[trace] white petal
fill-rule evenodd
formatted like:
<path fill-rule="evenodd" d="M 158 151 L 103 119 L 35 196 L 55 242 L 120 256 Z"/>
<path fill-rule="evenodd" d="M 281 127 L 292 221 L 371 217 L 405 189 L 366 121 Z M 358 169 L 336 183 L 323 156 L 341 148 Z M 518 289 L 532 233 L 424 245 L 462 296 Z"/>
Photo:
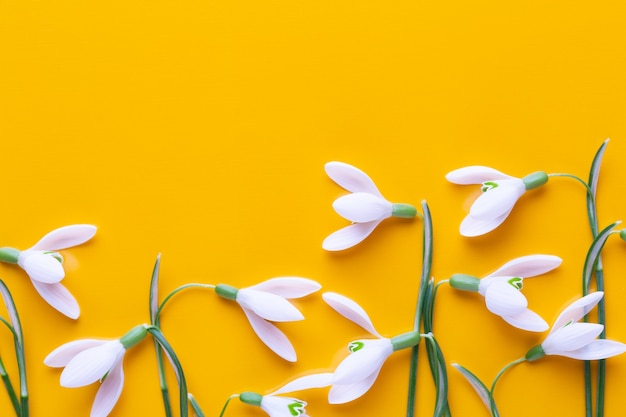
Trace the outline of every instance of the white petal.
<path fill-rule="evenodd" d="M 549 326 L 546 321 L 542 318 L 536 313 L 526 308 L 523 312 L 513 316 L 501 316 L 505 321 L 515 327 L 523 330 L 537 332 L 542 332 L 548 330 Z"/>
<path fill-rule="evenodd" d="M 270 293 L 286 298 L 298 298 L 303 297 L 315 292 L 321 288 L 320 284 L 312 280 L 298 277 L 276 277 L 247 288 Z"/>
<path fill-rule="evenodd" d="M 297 391 L 306 390 L 314 388 L 322 388 L 332 385 L 333 373 L 319 373 L 304 376 L 291 381 L 269 395 L 275 395 Z"/>
<path fill-rule="evenodd" d="M 584 323 L 576 322 L 560 328 L 550 333 L 541 345 L 545 353 L 549 355 L 554 354 L 559 355 L 565 352 L 577 350 L 592 342 L 604 329 L 604 325 L 593 323 Z"/>
<path fill-rule="evenodd" d="M 96 226 L 85 224 L 79 224 L 77 225 L 72 225 L 59 228 L 47 234 L 34 245 L 30 250 L 41 250 L 45 251 L 60 250 L 79 245 L 91 239 L 95 234 L 97 229 Z"/>
<path fill-rule="evenodd" d="M 511 179 L 515 178 L 490 167 L 480 166 L 468 166 L 450 172 L 444 177 L 450 182 L 463 185 L 474 184 L 481 184 L 484 182 L 489 181 Z"/>
<path fill-rule="evenodd" d="M 124 374 L 121 359 L 108 374 L 98 390 L 92 406 L 90 417 L 106 417 L 110 413 L 120 397 L 124 383 Z"/>
<path fill-rule="evenodd" d="M 589 294 L 577 300 L 571 304 L 559 315 L 552 328 L 551 333 L 562 327 L 564 325 L 571 321 L 577 321 L 593 309 L 603 296 L 603 291 L 598 291 Z"/>
<path fill-rule="evenodd" d="M 371 320 L 364 309 L 354 301 L 340 294 L 329 292 L 327 292 L 321 295 L 325 302 L 340 314 L 361 327 L 370 333 L 380 338 L 383 338 L 375 329 Z"/>
<path fill-rule="evenodd" d="M 489 274 L 488 276 L 508 276 L 528 278 L 543 274 L 552 270 L 559 266 L 562 262 L 562 259 L 556 256 L 537 254 L 520 257 L 507 262 L 495 271 Z"/>
<path fill-rule="evenodd" d="M 351 192 L 365 192 L 377 195 L 382 198 L 381 194 L 374 183 L 369 176 L 359 169 L 346 163 L 338 162 L 330 162 L 325 165 L 325 171 L 330 178 L 343 188 Z"/>
<path fill-rule="evenodd" d="M 475 218 L 470 215 L 467 215 L 462 222 L 460 226 L 460 233 L 462 236 L 471 237 L 479 236 L 487 233 L 493 230 L 503 223 L 506 219 L 510 213 L 510 211 L 500 216 L 490 219 L 480 220 Z"/>
<path fill-rule="evenodd" d="M 109 372 L 118 359 L 120 354 L 124 349 L 118 339 L 95 347 L 84 350 L 71 359 L 62 372 L 60 381 L 61 385 L 68 388 L 81 387 L 95 382 L 99 380 Z"/>
<path fill-rule="evenodd" d="M 23 251 L 18 258 L 18 265 L 24 269 L 31 279 L 44 283 L 50 284 L 59 282 L 64 278 L 65 274 L 62 264 L 55 258 L 49 254 L 41 252 L 28 250 L 30 251 Z"/>
<path fill-rule="evenodd" d="M 66 343 L 60 346 L 47 355 L 43 363 L 51 367 L 63 367 L 67 365 L 71 359 L 79 353 L 87 349 L 102 345 L 109 342 L 108 340 L 90 339 L 83 339 Z"/>
<path fill-rule="evenodd" d="M 368 339 L 355 341 L 364 343 L 364 347 L 348 356 L 339 364 L 334 373 L 333 384 L 342 385 L 347 385 L 357 383 L 373 373 L 378 372 L 387 358 L 393 351 L 391 343 L 389 339 Z"/>
<path fill-rule="evenodd" d="M 262 398 L 260 406 L 270 417 L 290 417 L 294 416 L 306 417 L 306 413 L 304 409 L 307 403 L 298 399 L 287 397 L 276 397 L 269 395 L 267 395 Z M 296 408 L 291 409 L 289 407 L 291 406 Z"/>
<path fill-rule="evenodd" d="M 391 216 L 393 208 L 392 204 L 386 200 L 374 195 L 367 193 L 351 193 L 338 198 L 333 202 L 333 208 L 339 215 L 350 221 L 360 223 L 375 221 L 380 221 Z"/>
<path fill-rule="evenodd" d="M 470 209 L 470 215 L 475 218 L 481 220 L 486 220 L 502 216 L 502 215 L 511 211 L 517 201 L 525 192 L 525 186 L 521 180 L 515 179 L 513 180 L 500 181 L 498 187 L 489 190 L 483 193 L 475 200 Z"/>
<path fill-rule="evenodd" d="M 621 354 L 626 352 L 626 344 L 610 340 L 595 340 L 582 348 L 572 351 L 559 353 L 559 355 L 581 360 L 593 360 L 604 359 Z"/>
<path fill-rule="evenodd" d="M 371 233 L 381 221 L 371 221 L 373 222 L 358 223 L 347 226 L 333 233 L 326 238 L 322 244 L 322 248 L 328 251 L 338 251 L 350 248 L 358 244 L 371 234 Z"/>
<path fill-rule="evenodd" d="M 236 300 L 242 307 L 253 311 L 264 319 L 276 322 L 282 322 L 303 320 L 305 318 L 299 310 L 283 297 L 274 294 L 247 288 L 238 291 Z"/>
<path fill-rule="evenodd" d="M 517 289 L 507 282 L 503 281 L 497 281 L 489 285 L 485 294 L 485 300 L 488 310 L 497 315 L 502 316 L 513 316 L 522 313 L 527 307 L 528 303 L 524 295 Z"/>
<path fill-rule="evenodd" d="M 284 333 L 271 323 L 258 316 L 252 311 L 244 308 L 243 310 L 247 317 L 253 329 L 257 335 L 271 350 L 284 359 L 291 362 L 295 362 L 297 359 L 296 353 L 292 345 Z"/>
<path fill-rule="evenodd" d="M 333 385 L 329 391 L 328 400 L 330 404 L 343 404 L 354 400 L 362 396 L 369 390 L 376 380 L 380 372 L 380 368 L 365 378 L 353 384 L 339 385 Z"/>
<path fill-rule="evenodd" d="M 31 279 L 32 284 L 43 299 L 54 308 L 71 319 L 77 319 L 80 314 L 80 309 L 76 300 L 68 290 L 61 283 L 53 284 L 47 284 L 32 280 Z"/>

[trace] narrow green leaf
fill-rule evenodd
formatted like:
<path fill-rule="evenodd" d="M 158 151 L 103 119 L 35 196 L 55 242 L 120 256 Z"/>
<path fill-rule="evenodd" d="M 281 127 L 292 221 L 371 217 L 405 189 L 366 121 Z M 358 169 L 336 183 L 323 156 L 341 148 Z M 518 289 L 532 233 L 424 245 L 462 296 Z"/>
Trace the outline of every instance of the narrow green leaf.
<path fill-rule="evenodd" d="M 613 229 L 621 223 L 621 221 L 617 221 L 603 229 L 594 240 L 587 253 L 583 270 L 583 295 L 589 294 L 590 286 L 594 268 L 606 241 L 613 231 Z"/>
<path fill-rule="evenodd" d="M 158 328 L 152 326 L 147 328 L 155 340 L 159 343 L 172 365 L 176 374 L 178 380 L 180 399 L 180 417 L 188 417 L 188 394 L 186 382 L 182 366 L 172 347 Z"/>
<path fill-rule="evenodd" d="M 456 363 L 450 364 L 461 373 L 478 394 L 481 400 L 488 410 L 491 408 L 490 403 L 490 394 L 488 389 L 484 383 L 474 374 L 466 368 Z"/>
<path fill-rule="evenodd" d="M 158 294 L 159 275 L 160 263 L 161 254 L 158 254 L 153 270 L 150 286 L 150 292 L 149 301 L 151 324 L 157 326 L 158 326 L 158 315 L 157 317 L 159 307 Z"/>
<path fill-rule="evenodd" d="M 205 416 L 202 410 L 192 394 L 188 392 L 188 398 L 191 405 L 197 417 L 203 417 Z"/>
<path fill-rule="evenodd" d="M 590 170 L 588 184 L 591 195 L 587 193 L 586 205 L 591 229 L 594 237 L 598 234 L 598 220 L 597 216 L 596 203 L 595 204 L 598 183 L 601 164 L 604 153 L 608 144 L 608 138 L 602 144 L 596 153 L 592 162 Z"/>

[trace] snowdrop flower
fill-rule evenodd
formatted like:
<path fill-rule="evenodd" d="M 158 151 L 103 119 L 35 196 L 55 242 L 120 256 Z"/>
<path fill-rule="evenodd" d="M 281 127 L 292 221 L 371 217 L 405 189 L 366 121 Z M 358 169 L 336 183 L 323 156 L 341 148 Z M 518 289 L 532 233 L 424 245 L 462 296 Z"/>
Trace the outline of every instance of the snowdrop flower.
<path fill-rule="evenodd" d="M 64 259 L 57 251 L 82 244 L 92 238 L 96 232 L 96 227 L 92 225 L 80 224 L 62 227 L 47 234 L 32 247 L 26 250 L 21 251 L 17 249 L 8 247 L 0 248 L 0 261 L 17 264 L 26 271 L 34 287 L 46 302 L 63 314 L 73 319 L 79 318 L 80 310 L 77 302 L 71 293 L 59 282 L 64 278 L 65 274 L 62 264 Z"/>
<path fill-rule="evenodd" d="M 552 270 L 559 266 L 562 261 L 559 257 L 550 255 L 528 255 L 508 262 L 492 273 L 481 279 L 465 274 L 454 274 L 450 279 L 450 285 L 457 289 L 477 292 L 484 296 L 488 310 L 501 317 L 508 323 L 515 327 L 525 330 L 539 332 L 547 330 L 549 326 L 540 316 L 527 308 L 528 303 L 521 291 L 523 284 L 523 279 L 543 274 Z"/>
<path fill-rule="evenodd" d="M 603 298 L 603 292 L 597 291 L 581 298 L 570 305 L 559 315 L 550 332 L 543 342 L 529 350 L 525 357 L 529 361 L 534 361 L 546 355 L 557 355 L 582 360 L 591 360 L 604 359 L 624 353 L 626 349 L 626 344 L 615 341 L 603 339 L 596 339 L 604 329 L 603 325 L 595 323 L 577 322 L 584 316 Z"/>
<path fill-rule="evenodd" d="M 270 322 L 285 322 L 303 320 L 304 317 L 297 308 L 286 299 L 303 297 L 320 289 L 321 285 L 309 279 L 294 277 L 283 277 L 270 279 L 254 286 L 238 289 L 226 284 L 220 284 L 215 287 L 216 293 L 222 297 L 236 301 L 242 308 L 255 332 L 264 343 L 278 355 L 288 361 L 295 362 L 297 358 L 294 348 L 282 331 Z"/>
<path fill-rule="evenodd" d="M 330 251 L 340 251 L 356 245 L 365 239 L 376 227 L 383 220 L 390 217 L 412 218 L 416 216 L 417 211 L 413 206 L 406 204 L 394 204 L 385 199 L 379 191 L 373 181 L 362 171 L 348 164 L 340 162 L 330 162 L 325 165 L 325 170 L 328 176 L 339 185 L 352 193 L 338 198 L 333 202 L 333 207 L 338 214 L 354 223 L 329 235 L 322 244 L 323 249 Z"/>
<path fill-rule="evenodd" d="M 239 395 L 240 402 L 259 407 L 263 410 L 271 417 L 292 417 L 296 416 L 307 417 L 305 408 L 307 403 L 296 398 L 279 396 L 280 394 L 309 389 L 314 388 L 321 388 L 329 386 L 332 380 L 332 373 L 323 373 L 319 374 L 308 375 L 294 380 L 270 394 L 262 395 L 252 392 L 244 392 Z"/>
<path fill-rule="evenodd" d="M 378 338 L 357 340 L 350 343 L 348 348 L 351 353 L 341 362 L 335 370 L 329 395 L 329 403 L 338 404 L 349 402 L 358 398 L 367 392 L 375 381 L 386 359 L 395 351 L 415 346 L 420 342 L 420 332 L 409 332 L 390 339 L 382 336 L 376 331 L 367 313 L 355 302 L 341 295 L 330 292 L 323 294 L 323 299 L 334 309 L 339 313 Z"/>
<path fill-rule="evenodd" d="M 471 237 L 482 235 L 491 231 L 500 225 L 508 216 L 517 201 L 526 191 L 539 187 L 548 181 L 548 176 L 544 171 L 536 172 L 520 179 L 510 176 L 492 168 L 481 166 L 469 166 L 452 171 L 446 175 L 446 179 L 452 183 L 464 185 L 473 184 L 480 184 L 483 194 L 473 203 L 469 213 L 462 222 L 460 226 L 461 235 Z"/>
<path fill-rule="evenodd" d="M 44 363 L 51 367 L 65 367 L 59 380 L 62 386 L 70 388 L 81 387 L 100 381 L 101 383 L 92 406 L 90 417 L 106 417 L 114 407 L 122 391 L 124 380 L 124 376 L 122 364 L 126 350 L 143 340 L 147 334 L 146 325 L 140 325 L 132 329 L 120 339 L 112 340 L 84 339 L 67 343 L 54 350 L 44 359 Z"/>

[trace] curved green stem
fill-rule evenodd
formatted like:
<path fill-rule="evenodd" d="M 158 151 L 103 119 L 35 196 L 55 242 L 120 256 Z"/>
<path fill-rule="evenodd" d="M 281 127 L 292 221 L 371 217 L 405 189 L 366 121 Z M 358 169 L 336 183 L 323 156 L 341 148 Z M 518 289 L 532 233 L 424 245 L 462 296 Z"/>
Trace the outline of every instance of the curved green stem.
<path fill-rule="evenodd" d="M 421 202 L 422 212 L 420 216 L 423 220 L 422 251 L 422 266 L 414 320 L 414 330 L 419 332 L 424 306 L 426 293 L 431 272 L 432 262 L 433 237 L 432 220 L 429 208 L 425 200 Z M 407 401 L 406 417 L 413 417 L 415 412 L 416 390 L 416 386 L 418 363 L 419 344 L 411 348 Z"/>
<path fill-rule="evenodd" d="M 194 283 L 188 283 L 177 288 L 167 295 L 164 299 L 160 304 L 155 314 L 154 322 L 153 324 L 158 327 L 160 323 L 160 315 L 166 304 L 177 294 L 184 290 L 192 288 L 214 289 L 215 285 L 210 284 Z"/>
<path fill-rule="evenodd" d="M 15 412 L 18 417 L 20 416 L 21 412 L 21 406 L 14 389 L 3 362 L 0 357 L 0 377 L 1 377 L 6 390 L 8 394 Z"/>
<path fill-rule="evenodd" d="M 158 327 L 152 325 L 146 327 L 147 330 L 165 351 L 170 359 L 178 380 L 180 399 L 180 417 L 188 417 L 188 394 L 186 382 L 182 366 L 175 352 Z"/>
<path fill-rule="evenodd" d="M 227 399 L 219 415 L 219 417 L 223 417 L 224 414 L 231 400 L 239 397 L 239 394 L 233 394 Z"/>
<path fill-rule="evenodd" d="M 498 414 L 495 402 L 494 394 L 496 385 L 498 381 L 505 372 L 514 366 L 527 360 L 524 356 L 508 364 L 499 371 L 494 380 L 491 387 L 490 391 L 490 396 L 491 412 L 494 417 L 498 415 Z"/>

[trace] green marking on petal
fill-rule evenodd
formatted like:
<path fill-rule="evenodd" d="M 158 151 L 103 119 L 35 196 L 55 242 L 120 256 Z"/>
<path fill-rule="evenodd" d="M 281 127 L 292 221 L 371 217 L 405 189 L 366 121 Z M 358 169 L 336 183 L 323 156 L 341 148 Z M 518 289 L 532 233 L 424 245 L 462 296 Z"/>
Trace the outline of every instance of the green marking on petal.
<path fill-rule="evenodd" d="M 496 188 L 499 186 L 496 182 L 490 181 L 486 181 L 488 182 L 483 182 L 482 185 L 481 190 L 483 193 Z"/>
<path fill-rule="evenodd" d="M 515 277 L 508 280 L 508 283 L 517 289 L 520 290 L 523 288 L 523 279 L 519 277 Z"/>
<path fill-rule="evenodd" d="M 295 416 L 304 415 L 305 411 L 305 404 L 302 402 L 298 401 L 294 401 L 294 402 L 289 404 L 288 407 L 289 411 L 292 416 Z"/>
<path fill-rule="evenodd" d="M 58 253 L 53 251 L 47 251 L 42 253 L 49 255 L 56 259 L 58 262 L 62 264 L 64 260 L 61 254 Z"/>
<path fill-rule="evenodd" d="M 351 342 L 348 347 L 349 351 L 353 353 L 358 351 L 360 350 L 364 347 L 364 343 L 360 341 L 353 341 L 355 342 Z"/>

